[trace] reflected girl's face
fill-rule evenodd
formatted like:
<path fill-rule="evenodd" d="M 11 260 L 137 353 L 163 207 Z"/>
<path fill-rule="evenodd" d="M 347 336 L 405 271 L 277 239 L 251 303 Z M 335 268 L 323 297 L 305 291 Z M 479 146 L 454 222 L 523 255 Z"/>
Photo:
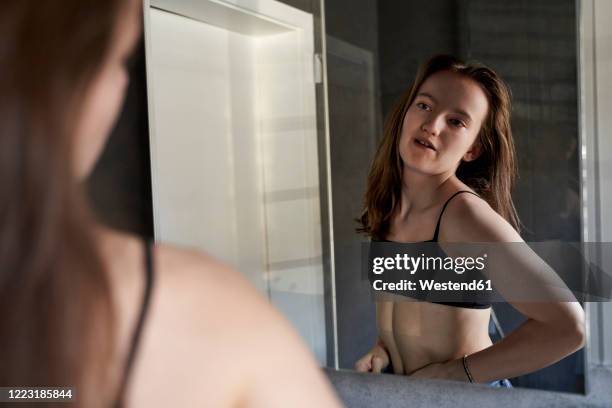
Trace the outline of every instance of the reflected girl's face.
<path fill-rule="evenodd" d="M 485 93 L 478 83 L 468 77 L 449 71 L 443 71 L 434 74 L 425 80 L 405 115 L 403 122 L 399 144 L 399 151 L 405 169 L 411 169 L 423 174 L 434 175 L 450 172 L 454 173 L 461 160 L 468 161 L 476 159 L 481 151 L 478 135 L 488 112 L 488 101 Z"/>
<path fill-rule="evenodd" d="M 108 136 L 118 116 L 129 80 L 127 69 L 127 61 L 131 55 L 135 44 L 140 35 L 140 25 L 141 10 L 139 1 L 133 0 L 125 3 L 124 9 L 118 20 L 112 39 L 112 43 L 103 63 L 90 85 L 84 100 L 84 104 L 77 125 L 75 138 L 74 161 L 75 171 L 77 178 L 82 179 L 88 175 L 101 152 Z"/>

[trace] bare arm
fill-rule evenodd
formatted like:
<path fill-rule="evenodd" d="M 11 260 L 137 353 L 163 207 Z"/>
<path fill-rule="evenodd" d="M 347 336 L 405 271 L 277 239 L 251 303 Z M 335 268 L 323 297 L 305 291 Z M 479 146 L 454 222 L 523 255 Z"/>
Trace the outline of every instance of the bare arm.
<path fill-rule="evenodd" d="M 529 373 L 552 364 L 581 348 L 584 344 L 585 334 L 584 312 L 579 303 L 575 301 L 518 302 L 510 299 L 509 303 L 528 318 L 525 322 L 502 340 L 490 347 L 467 357 L 469 368 L 476 382 L 488 382 Z M 450 204 L 444 219 L 441 232 L 441 242 L 523 242 L 518 233 L 483 201 L 468 195 L 463 195 Z M 446 363 L 430 372 L 431 376 L 457 379 L 463 381 L 468 381 L 460 358 Z M 532 274 L 534 278 L 526 282 L 542 282 L 544 278 L 558 283 L 558 277 L 554 276 L 541 277 L 536 275 L 537 271 L 524 270 L 537 262 L 530 262 L 520 258 L 516 263 L 524 267 L 519 273 Z M 427 370 L 420 374 L 426 377 Z M 503 296 L 503 288 L 499 290 Z M 548 298 L 554 298 L 555 294 Z"/>
<path fill-rule="evenodd" d="M 528 317 L 527 321 L 499 342 L 488 348 L 468 357 L 469 368 L 476 382 L 486 382 L 513 377 L 538 370 L 556 362 L 581 348 L 584 343 L 584 318 L 582 309 L 578 303 L 557 304 L 553 303 L 525 303 L 512 305 Z M 459 367 L 461 373 L 463 368 Z"/>

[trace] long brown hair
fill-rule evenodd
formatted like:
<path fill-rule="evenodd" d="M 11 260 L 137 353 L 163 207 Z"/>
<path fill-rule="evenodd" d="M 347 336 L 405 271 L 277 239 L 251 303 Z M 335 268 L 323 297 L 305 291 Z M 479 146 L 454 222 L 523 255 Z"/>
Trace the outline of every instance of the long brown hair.
<path fill-rule="evenodd" d="M 65 0 L 61 2 L 26 0 L 4 0 L 0 8 L 0 169 L 0 348 L 0 386 L 73 386 L 77 388 L 77 405 L 91 406 L 104 401 L 109 371 L 108 362 L 113 353 L 114 320 L 110 286 L 101 257 L 95 246 L 90 216 L 81 187 L 74 178 L 72 149 L 76 124 L 85 95 L 109 51 L 119 15 L 127 2 L 120 0 Z"/>
<path fill-rule="evenodd" d="M 402 161 L 399 151 L 399 143 L 404 117 L 424 81 L 436 72 L 449 71 L 468 77 L 479 84 L 487 96 L 489 104 L 489 111 L 478 136 L 483 150 L 476 160 L 469 162 L 461 162 L 456 172 L 458 178 L 478 193 L 503 217 L 518 231 L 520 224 L 517 213 L 512 201 L 511 193 L 517 172 L 514 145 L 510 122 L 511 103 L 509 89 L 497 74 L 491 69 L 481 64 L 475 63 L 467 64 L 452 56 L 440 55 L 432 58 L 419 68 L 413 85 L 404 93 L 386 121 L 383 138 L 379 146 L 372 164 L 368 178 L 364 209 L 358 230 L 376 238 L 383 238 L 388 231 L 390 220 L 400 204 L 402 181 Z"/>

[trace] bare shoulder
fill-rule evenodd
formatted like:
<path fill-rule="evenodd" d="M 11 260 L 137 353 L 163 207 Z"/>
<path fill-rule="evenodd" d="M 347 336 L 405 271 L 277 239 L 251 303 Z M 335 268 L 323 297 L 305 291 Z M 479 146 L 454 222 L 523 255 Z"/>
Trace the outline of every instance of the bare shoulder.
<path fill-rule="evenodd" d="M 129 385 L 128 405 L 157 407 L 168 406 L 234 406 L 245 401 L 252 407 L 281 406 L 339 406 L 331 387 L 325 381 L 315 361 L 293 328 L 276 310 L 242 275 L 203 252 L 156 243 L 153 249 L 154 280 L 153 290 Z M 117 369 L 123 368 L 142 302 L 144 275 L 143 240 L 138 237 L 101 228 L 100 248 L 109 270 L 117 312 Z"/>
<path fill-rule="evenodd" d="M 190 292 L 199 296 L 205 293 L 209 295 L 208 298 L 217 301 L 223 301 L 231 285 L 233 293 L 239 292 L 250 297 L 255 294 L 242 276 L 221 262 L 209 255 L 197 250 L 182 248 L 170 245 L 157 243 L 154 250 L 156 272 L 160 275 L 160 283 L 168 290 L 172 292 L 176 291 L 183 296 Z M 225 288 L 225 292 L 219 292 L 219 288 Z"/>
<path fill-rule="evenodd" d="M 451 200 L 444 213 L 441 223 L 440 234 L 441 240 L 451 242 L 518 242 L 522 241 L 521 237 L 512 226 L 483 199 L 472 194 L 459 194 Z"/>
<path fill-rule="evenodd" d="M 271 306 L 241 274 L 210 256 L 200 251 L 180 248 L 168 245 L 157 244 L 155 250 L 155 264 L 158 277 L 158 301 L 165 311 L 175 316 L 173 320 L 178 324 L 185 324 L 193 335 L 201 335 L 209 342 L 221 342 L 234 348 L 234 352 L 238 352 L 243 341 L 245 333 L 257 333 L 261 330 L 270 329 L 276 326 L 282 326 L 284 322 Z M 199 327 L 203 331 L 194 330 Z"/>
<path fill-rule="evenodd" d="M 168 405 L 161 404 L 165 395 L 157 395 L 156 402 L 162 406 L 183 405 L 234 406 L 237 398 L 262 399 L 283 395 L 277 391 L 260 394 L 270 383 L 292 391 L 292 398 L 304 393 L 297 387 L 305 381 L 313 384 L 330 401 L 332 393 L 325 384 L 314 360 L 290 325 L 242 275 L 202 252 L 157 243 L 155 250 L 156 281 L 152 304 L 143 343 L 143 352 L 137 371 L 139 386 L 135 383 L 133 401 L 147 405 L 149 394 L 142 391 L 149 389 L 168 389 L 168 379 L 183 390 L 184 401 L 177 403 L 175 394 L 168 394 Z M 206 393 L 202 393 L 202 387 L 206 388 Z"/>
<path fill-rule="evenodd" d="M 183 317 L 183 323 L 193 328 L 199 324 L 205 326 L 205 333 L 201 333 L 209 341 L 221 341 L 225 344 L 237 343 L 232 345 L 237 352 L 246 332 L 252 337 L 261 331 L 277 329 L 286 323 L 268 302 L 243 275 L 207 254 L 199 251 L 158 244 L 155 249 L 156 259 L 156 267 L 159 277 L 159 302 L 168 310 Z"/>

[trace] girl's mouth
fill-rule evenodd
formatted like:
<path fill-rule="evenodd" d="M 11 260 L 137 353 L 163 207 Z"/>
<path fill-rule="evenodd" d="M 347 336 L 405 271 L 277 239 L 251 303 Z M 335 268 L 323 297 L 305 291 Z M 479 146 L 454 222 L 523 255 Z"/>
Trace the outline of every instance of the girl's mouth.
<path fill-rule="evenodd" d="M 414 139 L 416 145 L 420 146 L 421 147 L 430 149 L 434 151 L 436 150 L 432 144 L 427 141 L 423 139 L 417 139 Z"/>

